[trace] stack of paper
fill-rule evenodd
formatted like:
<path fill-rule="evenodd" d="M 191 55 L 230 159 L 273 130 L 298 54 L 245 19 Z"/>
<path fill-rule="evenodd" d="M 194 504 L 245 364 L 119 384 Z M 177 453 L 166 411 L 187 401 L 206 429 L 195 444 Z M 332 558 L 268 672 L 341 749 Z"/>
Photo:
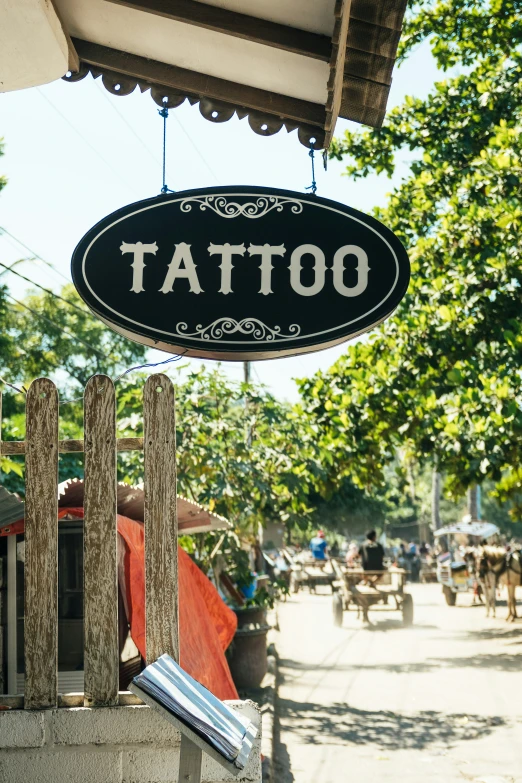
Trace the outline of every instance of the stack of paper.
<path fill-rule="evenodd" d="M 242 748 L 247 731 L 252 731 L 252 722 L 228 707 L 188 674 L 168 655 L 163 655 L 154 663 L 149 666 L 133 680 L 136 685 L 209 743 L 230 762 L 235 760 Z"/>

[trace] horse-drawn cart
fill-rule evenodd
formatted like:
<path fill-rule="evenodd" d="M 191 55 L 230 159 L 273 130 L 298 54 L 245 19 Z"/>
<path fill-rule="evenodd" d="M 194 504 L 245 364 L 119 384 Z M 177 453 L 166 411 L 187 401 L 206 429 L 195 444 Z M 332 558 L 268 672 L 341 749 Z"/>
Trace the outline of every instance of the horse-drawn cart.
<path fill-rule="evenodd" d="M 435 583 L 438 581 L 437 570 L 437 564 L 436 559 L 430 556 L 421 556 L 421 562 L 419 578 L 421 583 Z"/>
<path fill-rule="evenodd" d="M 413 600 L 411 595 L 404 590 L 407 574 L 404 569 L 394 568 L 384 571 L 366 571 L 359 568 L 348 568 L 333 560 L 332 565 L 336 575 L 336 580 L 333 586 L 335 591 L 333 597 L 333 619 L 336 626 L 342 626 L 343 614 L 352 604 L 361 612 L 365 622 L 369 622 L 368 612 L 370 607 L 379 604 L 389 606 L 392 600 L 394 605 L 390 607 L 401 612 L 404 626 L 409 626 L 413 624 Z"/>
<path fill-rule="evenodd" d="M 434 534 L 435 538 L 447 542 L 445 554 L 439 556 L 437 560 L 437 581 L 441 583 L 444 596 L 448 606 L 455 607 L 458 593 L 466 592 L 474 590 L 476 580 L 463 553 L 458 547 L 478 546 L 481 541 L 486 540 L 490 542 L 500 533 L 499 528 L 491 523 L 483 521 L 471 521 L 466 516 L 463 521 L 437 530 Z"/>
<path fill-rule="evenodd" d="M 307 553 L 302 553 L 295 557 L 291 557 L 285 549 L 285 554 L 290 562 L 290 588 L 293 593 L 298 593 L 302 587 L 307 587 L 311 593 L 315 593 L 318 586 L 326 586 L 331 588 L 333 583 L 337 578 L 329 560 L 321 561 L 315 559 Z"/>

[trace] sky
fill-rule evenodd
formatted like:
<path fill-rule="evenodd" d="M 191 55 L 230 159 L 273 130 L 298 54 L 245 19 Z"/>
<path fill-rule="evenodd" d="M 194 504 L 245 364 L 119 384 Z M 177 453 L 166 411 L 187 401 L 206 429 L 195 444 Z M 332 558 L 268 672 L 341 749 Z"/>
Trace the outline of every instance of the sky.
<path fill-rule="evenodd" d="M 158 194 L 162 184 L 162 120 L 149 92 L 142 94 L 138 88 L 129 96 L 114 96 L 89 75 L 81 82 L 69 83 L 60 80 L 39 88 L 0 94 L 0 136 L 4 136 L 5 154 L 0 160 L 0 172 L 8 177 L 8 185 L 0 195 L 0 226 L 12 235 L 0 235 L 0 260 L 4 265 L 35 254 L 53 264 L 55 272 L 42 262 L 18 264 L 16 269 L 35 282 L 57 291 L 70 275 L 70 261 L 73 250 L 86 231 L 105 216 L 131 202 Z M 259 137 L 250 128 L 246 119 L 217 124 L 206 120 L 187 102 L 170 112 L 167 128 L 167 185 L 175 191 L 218 185 L 256 185 L 303 191 L 312 182 L 308 151 L 298 142 L 297 133 L 283 131 L 271 137 Z M 316 165 L 318 194 L 367 212 L 386 202 L 386 196 L 408 171 L 408 153 L 401 155 L 394 177 L 374 176 L 354 182 L 343 176 L 343 163 L 329 161 L 327 171 Z M 346 349 L 346 344 L 304 356 L 252 363 L 252 380 L 265 384 L 278 398 L 294 401 L 299 397 L 294 380 L 329 368 Z M 434 63 L 427 44 L 423 45 L 395 72 L 388 107 L 398 106 L 406 95 L 425 97 L 434 82 L 443 78 Z M 0 280 L 8 285 L 17 299 L 31 287 L 7 271 Z M 223 362 L 220 367 L 232 380 L 243 378 L 243 366 L 237 362 Z M 336 135 L 361 126 L 341 120 L 337 124 Z M 160 361 L 168 356 L 158 351 L 150 351 L 151 361 Z M 190 360 L 190 366 L 213 365 L 217 363 Z"/>

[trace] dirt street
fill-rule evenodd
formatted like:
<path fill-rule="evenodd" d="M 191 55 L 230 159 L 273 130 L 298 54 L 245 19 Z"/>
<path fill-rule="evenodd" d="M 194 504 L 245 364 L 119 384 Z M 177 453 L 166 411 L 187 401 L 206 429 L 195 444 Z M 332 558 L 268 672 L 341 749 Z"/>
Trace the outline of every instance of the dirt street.
<path fill-rule="evenodd" d="M 303 591 L 279 606 L 280 633 L 276 636 L 282 678 L 279 693 L 280 735 L 276 773 L 276 783 L 324 783 L 393 781 L 397 783 L 522 783 L 522 619 L 515 625 L 505 623 L 506 607 L 503 600 L 497 610 L 498 620 L 486 619 L 484 607 L 471 607 L 471 595 L 460 596 L 456 608 L 446 607 L 439 585 L 414 585 L 409 588 L 415 603 L 415 627 L 403 629 L 399 613 L 378 608 L 370 614 L 374 627 L 364 628 L 353 610 L 344 614 L 343 628 L 333 627 L 330 595 L 326 590 L 314 596 Z"/>

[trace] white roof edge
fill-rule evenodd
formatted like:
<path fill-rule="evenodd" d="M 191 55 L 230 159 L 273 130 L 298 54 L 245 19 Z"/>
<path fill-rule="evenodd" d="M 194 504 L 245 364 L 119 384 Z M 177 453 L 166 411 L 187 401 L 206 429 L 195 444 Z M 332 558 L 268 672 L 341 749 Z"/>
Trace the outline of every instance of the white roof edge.
<path fill-rule="evenodd" d="M 0 17 L 2 21 L 0 28 L 0 92 L 5 92 L 33 87 L 49 83 L 61 78 L 69 69 L 69 54 L 68 41 L 59 18 L 52 3 L 39 0 L 0 0 Z"/>
<path fill-rule="evenodd" d="M 182 501 L 190 506 L 196 511 L 208 516 L 210 520 L 210 526 L 201 524 L 195 521 L 193 527 L 187 528 L 180 530 L 180 535 L 191 535 L 197 532 L 209 532 L 210 530 L 227 529 L 233 528 L 232 523 L 226 518 L 211 511 L 206 507 L 177 493 L 177 502 Z M 78 478 L 72 478 L 61 482 L 58 486 L 58 495 L 59 499 L 65 495 L 69 487 L 74 485 L 83 487 L 84 481 Z M 143 493 L 143 484 L 128 485 L 118 481 L 118 487 L 127 488 L 129 493 L 136 492 Z"/>
<path fill-rule="evenodd" d="M 492 523 L 483 521 L 481 522 L 462 522 L 446 526 L 434 532 L 434 537 L 439 537 L 445 535 L 458 534 L 460 533 L 482 538 L 488 538 L 496 534 L 500 533 L 500 529 Z"/>

